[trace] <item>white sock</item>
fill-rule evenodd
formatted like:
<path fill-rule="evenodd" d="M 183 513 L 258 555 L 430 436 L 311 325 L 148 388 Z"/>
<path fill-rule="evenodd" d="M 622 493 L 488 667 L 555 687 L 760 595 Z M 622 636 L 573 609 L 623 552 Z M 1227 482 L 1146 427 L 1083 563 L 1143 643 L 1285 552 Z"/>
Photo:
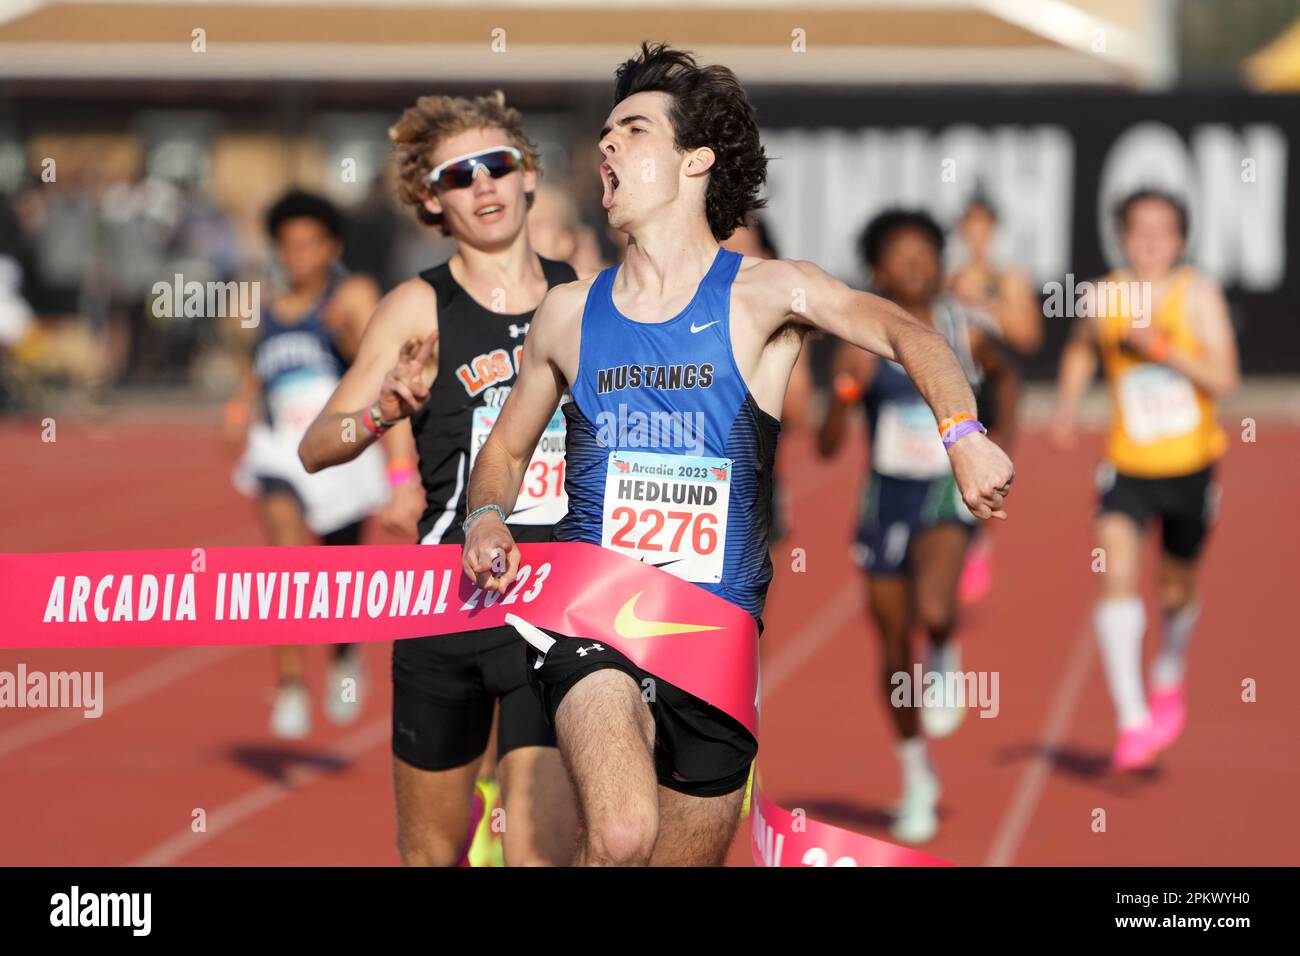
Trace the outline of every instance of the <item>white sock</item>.
<path fill-rule="evenodd" d="M 899 741 L 896 750 L 902 769 L 904 790 L 909 789 L 913 782 L 933 774 L 928 754 L 927 743 L 924 737 L 918 734 L 917 736 Z"/>
<path fill-rule="evenodd" d="M 1148 717 L 1142 677 L 1142 641 L 1145 629 L 1145 609 L 1140 597 L 1101 601 L 1096 607 L 1094 621 L 1103 664 L 1116 713 L 1118 725 L 1121 731 L 1141 725 Z"/>
<path fill-rule="evenodd" d="M 1165 612 L 1161 648 L 1152 666 L 1151 681 L 1156 688 L 1166 688 L 1179 684 L 1183 679 L 1189 645 L 1200 616 L 1200 606 L 1193 602 L 1181 608 Z"/>
<path fill-rule="evenodd" d="M 955 639 L 950 637 L 944 645 L 938 646 L 927 641 L 927 649 L 924 668 L 925 672 L 935 671 L 945 673 L 959 671 L 961 664 L 961 656 L 959 644 Z"/>

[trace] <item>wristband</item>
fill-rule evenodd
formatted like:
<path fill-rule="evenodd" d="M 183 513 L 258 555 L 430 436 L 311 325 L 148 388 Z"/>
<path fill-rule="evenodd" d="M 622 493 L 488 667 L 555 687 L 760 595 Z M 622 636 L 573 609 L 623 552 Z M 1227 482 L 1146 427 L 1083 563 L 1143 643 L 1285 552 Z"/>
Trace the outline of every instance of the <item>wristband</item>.
<path fill-rule="evenodd" d="M 393 423 L 389 423 L 383 420 L 377 400 L 373 405 L 365 410 L 362 415 L 362 425 L 373 435 L 382 435 L 393 427 Z"/>
<path fill-rule="evenodd" d="M 943 433 L 942 440 L 946 450 L 950 450 L 962 437 L 973 432 L 987 433 L 987 429 L 979 422 L 969 417 L 950 426 L 948 430 Z"/>
<path fill-rule="evenodd" d="M 1173 345 L 1171 339 L 1162 333 L 1156 333 L 1152 339 L 1148 351 L 1149 357 L 1156 362 L 1163 363 L 1167 361 L 1171 354 L 1173 349 Z"/>
<path fill-rule="evenodd" d="M 410 481 L 418 475 L 416 463 L 412 458 L 396 458 L 389 461 L 387 465 L 387 475 L 390 486 L 396 488 Z"/>
<path fill-rule="evenodd" d="M 961 413 L 954 416 L 945 418 L 941 421 L 938 426 L 941 437 L 951 428 L 958 423 L 965 421 L 975 421 L 975 415 L 968 413 Z"/>
<path fill-rule="evenodd" d="M 846 373 L 842 373 L 834 379 L 834 393 L 838 400 L 845 404 L 853 404 L 861 399 L 863 392 L 862 387 L 854 377 Z"/>
<path fill-rule="evenodd" d="M 229 425 L 245 425 L 250 421 L 251 413 L 248 403 L 241 399 L 232 399 L 224 406 L 223 413 L 225 422 Z"/>
<path fill-rule="evenodd" d="M 504 525 L 506 521 L 506 517 L 502 509 L 497 504 L 489 504 L 476 509 L 468 515 L 462 524 L 462 531 L 467 533 L 471 523 L 483 514 L 489 511 L 495 511 Z"/>

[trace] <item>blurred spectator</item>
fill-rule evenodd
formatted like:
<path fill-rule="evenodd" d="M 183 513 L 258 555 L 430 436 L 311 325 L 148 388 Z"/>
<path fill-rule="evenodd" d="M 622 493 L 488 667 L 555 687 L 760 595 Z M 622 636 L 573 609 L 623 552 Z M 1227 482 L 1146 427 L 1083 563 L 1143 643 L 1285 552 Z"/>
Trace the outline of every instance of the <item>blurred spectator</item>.
<path fill-rule="evenodd" d="M 993 259 L 998 215 L 989 201 L 977 196 L 969 205 L 959 224 L 959 234 L 968 257 L 952 274 L 948 283 L 949 290 L 964 304 L 995 319 L 1005 342 L 1016 351 L 1025 355 L 1035 353 L 1042 345 L 1043 322 L 1038 302 L 1024 273 L 1013 266 L 999 266 Z"/>

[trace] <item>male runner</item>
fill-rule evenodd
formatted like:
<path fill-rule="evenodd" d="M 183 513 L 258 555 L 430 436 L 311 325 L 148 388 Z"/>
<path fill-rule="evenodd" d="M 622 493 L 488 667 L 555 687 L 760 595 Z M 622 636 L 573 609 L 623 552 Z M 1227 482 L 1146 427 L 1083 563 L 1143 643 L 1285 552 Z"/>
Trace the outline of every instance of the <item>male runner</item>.
<path fill-rule="evenodd" d="M 1126 197 L 1115 213 L 1127 267 L 1106 276 L 1096 314 L 1077 318 L 1061 361 L 1053 440 L 1068 447 L 1072 440 L 1076 409 L 1095 372 L 1099 351 L 1114 410 L 1105 456 L 1096 476 L 1100 500 L 1095 531 L 1106 562 L 1094 622 L 1120 732 L 1111 765 L 1119 771 L 1145 767 L 1180 735 L 1186 718 L 1183 684 L 1187 651 L 1200 612 L 1194 585 L 1195 568 L 1217 508 L 1218 488 L 1214 481 L 1214 464 L 1226 450 L 1227 438 L 1215 419 L 1214 399 L 1231 395 L 1239 384 L 1236 347 L 1225 299 L 1214 282 L 1183 261 L 1188 227 L 1187 211 L 1177 197 L 1146 189 Z M 1163 620 L 1162 644 L 1150 674 L 1150 698 L 1143 693 L 1142 644 L 1147 619 L 1138 586 L 1142 538 L 1149 520 L 1160 518 L 1162 551 L 1159 573 L 1159 596 Z"/>
<path fill-rule="evenodd" d="M 299 455 L 312 472 L 351 459 L 395 423 L 409 417 L 427 504 L 418 526 L 422 543 L 461 543 L 468 473 L 516 377 L 533 311 L 549 287 L 576 277 L 570 266 L 538 257 L 529 243 L 525 216 L 540 174 L 537 148 L 525 137 L 521 115 L 498 93 L 479 98 L 422 97 L 392 129 L 402 198 L 425 223 L 456 239 L 457 250 L 448 262 L 400 285 L 384 298 L 369 325 L 356 361 L 302 442 Z M 503 849 L 508 865 L 569 863 L 577 837 L 573 796 L 544 713 L 527 683 L 524 648 L 513 630 L 507 628 L 394 642 L 393 752 L 400 850 L 406 864 L 453 865 L 463 852 L 476 773 L 487 745 L 495 704 L 500 703 L 497 750 L 506 823 Z M 522 541 L 546 540 L 565 507 L 562 452 L 536 450 L 512 528 Z M 559 445 L 558 395 L 546 415 L 547 447 Z M 356 423 L 354 442 L 343 440 L 344 423 Z"/>
<path fill-rule="evenodd" d="M 902 368 L 843 343 L 835 359 L 831 399 L 818 437 L 820 453 L 829 457 L 841 446 L 850 408 L 863 401 L 872 440 L 870 477 L 862 497 L 855 556 L 866 572 L 869 609 L 882 642 L 882 691 L 900 741 L 897 747 L 904 786 L 892 829 L 895 838 L 910 843 L 926 842 L 936 834 L 939 782 L 929 758 L 925 737 L 939 738 L 954 732 L 967 711 L 964 701 L 926 699 L 919 715 L 907 690 L 914 675 L 911 633 L 918 622 L 928 635 L 923 674 L 959 672 L 960 654 L 955 636 L 958 578 L 976 521 L 959 495 L 951 466 L 928 407 Z M 1018 383 L 997 341 L 965 307 L 941 291 L 943 234 L 937 223 L 922 211 L 890 210 L 875 217 L 865 228 L 860 246 L 875 290 L 945 336 L 972 388 L 983 388 L 995 409 L 996 427 L 988 432 L 1002 447 L 1010 447 Z"/>
<path fill-rule="evenodd" d="M 566 388 L 569 513 L 556 527 L 557 540 L 603 543 L 627 555 L 642 555 L 759 617 L 772 571 L 766 542 L 771 476 L 782 398 L 799 346 L 798 326 L 815 326 L 904 364 L 940 418 L 972 414 L 975 400 L 945 340 L 884 300 L 853 291 L 810 263 L 745 258 L 718 246 L 759 203 L 767 165 L 752 107 L 732 71 L 720 66 L 699 67 L 688 53 L 646 44 L 616 71 L 615 105 L 598 140 L 609 224 L 630 236 L 624 265 L 551 290 L 538 310 L 518 380 L 471 476 L 464 568 L 480 587 L 506 592 L 517 572 L 521 556 L 510 530 L 494 509 L 509 515 L 516 506 L 529 455 Z M 531 673 L 550 713 L 577 792 L 583 823 L 579 863 L 719 865 L 732 838 L 756 741 L 730 716 L 656 677 L 654 706 L 642 699 L 642 671 L 607 646 L 560 639 Z M 615 461 L 644 451 L 626 440 L 634 434 L 599 434 L 592 425 L 600 413 L 616 415 L 622 411 L 702 416 L 702 447 L 657 449 L 674 467 L 717 467 L 730 488 L 699 507 L 691 522 L 712 532 L 653 541 L 653 518 L 644 503 L 606 495 L 606 476 Z M 1000 516 L 1013 474 L 1011 462 L 970 422 L 950 452 L 966 502 L 978 516 Z"/>
<path fill-rule="evenodd" d="M 267 227 L 288 284 L 259 319 L 257 342 L 237 394 L 226 406 L 225 439 L 231 446 L 247 440 L 247 450 L 234 479 L 239 490 L 257 498 L 259 519 L 270 545 L 297 546 L 310 544 L 345 545 L 358 543 L 365 517 L 383 505 L 387 497 L 382 456 L 376 451 L 329 475 L 307 475 L 295 452 L 301 437 L 343 375 L 379 297 L 374 281 L 362 275 L 341 275 L 342 217 L 328 199 L 296 190 L 283 196 L 268 212 Z M 277 680 L 270 720 L 271 733 L 283 739 L 300 739 L 310 734 L 311 702 L 305 685 L 303 647 L 285 646 L 272 649 Z M 364 675 L 360 650 L 350 644 L 334 644 L 325 697 L 326 714 L 337 723 L 347 723 L 359 716 Z"/>

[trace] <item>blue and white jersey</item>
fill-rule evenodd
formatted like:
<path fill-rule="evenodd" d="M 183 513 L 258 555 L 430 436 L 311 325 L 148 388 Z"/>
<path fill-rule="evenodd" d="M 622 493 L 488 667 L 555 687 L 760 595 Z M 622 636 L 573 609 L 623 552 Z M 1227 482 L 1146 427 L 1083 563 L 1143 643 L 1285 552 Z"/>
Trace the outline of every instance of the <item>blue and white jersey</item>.
<path fill-rule="evenodd" d="M 262 317 L 259 339 L 253 354 L 253 369 L 262 385 L 265 417 L 270 426 L 304 431 L 332 394 L 348 365 L 339 353 L 333 336 L 324 319 L 324 308 L 335 290 L 332 284 L 305 316 L 292 323 L 280 321 L 272 308 L 266 309 Z"/>
<path fill-rule="evenodd" d="M 871 470 L 880 475 L 908 480 L 927 481 L 951 475 L 951 465 L 940 436 L 934 414 L 901 365 L 882 358 L 862 397 L 872 442 Z M 982 382 L 982 373 L 971 352 L 970 326 L 978 320 L 955 301 L 941 296 L 933 305 L 934 325 L 947 339 L 971 387 L 977 391 Z"/>
<path fill-rule="evenodd" d="M 772 514 L 772 475 L 781 422 L 757 406 L 732 355 L 729 293 L 743 256 L 720 248 L 687 308 L 662 323 L 640 323 L 627 318 L 613 305 L 612 288 L 618 266 L 602 271 L 591 285 L 582 318 L 578 373 L 565 406 L 568 514 L 554 527 L 556 540 L 596 543 L 652 564 L 723 597 L 759 618 L 772 572 L 767 543 Z"/>

